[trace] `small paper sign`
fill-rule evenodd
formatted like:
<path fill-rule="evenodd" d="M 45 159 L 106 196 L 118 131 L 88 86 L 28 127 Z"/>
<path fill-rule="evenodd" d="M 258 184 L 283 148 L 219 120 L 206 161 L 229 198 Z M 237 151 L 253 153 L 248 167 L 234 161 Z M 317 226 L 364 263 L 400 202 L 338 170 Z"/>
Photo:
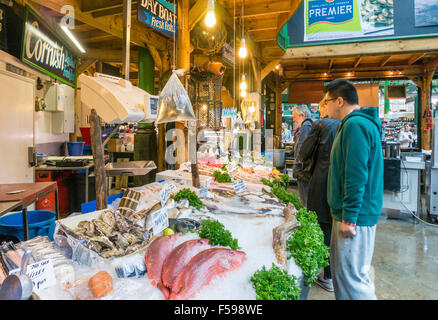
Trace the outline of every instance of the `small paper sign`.
<path fill-rule="evenodd" d="M 176 189 L 175 185 L 171 184 L 165 184 L 160 192 L 160 198 L 162 207 L 164 207 L 170 196 L 170 195 L 174 189 Z"/>
<path fill-rule="evenodd" d="M 161 208 L 163 209 L 157 211 L 152 214 L 152 226 L 154 235 L 156 235 L 160 233 L 169 226 L 169 224 L 167 208 Z"/>
<path fill-rule="evenodd" d="M 52 262 L 49 258 L 48 260 L 39 261 L 39 262 L 32 264 L 28 266 L 26 274 L 29 276 L 33 283 L 33 290 L 38 293 L 39 291 L 52 286 L 56 284 L 56 278 Z"/>
<path fill-rule="evenodd" d="M 201 198 L 206 198 L 208 195 L 208 188 L 201 188 L 199 191 L 198 197 Z"/>
<path fill-rule="evenodd" d="M 243 180 L 239 180 L 232 183 L 232 184 L 234 188 L 236 194 L 243 192 L 248 190 L 244 181 Z"/>

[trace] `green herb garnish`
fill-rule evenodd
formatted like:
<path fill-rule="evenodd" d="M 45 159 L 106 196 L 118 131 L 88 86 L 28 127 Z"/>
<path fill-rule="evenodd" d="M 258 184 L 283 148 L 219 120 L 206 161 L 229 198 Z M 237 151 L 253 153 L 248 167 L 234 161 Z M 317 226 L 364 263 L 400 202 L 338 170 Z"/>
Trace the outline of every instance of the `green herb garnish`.
<path fill-rule="evenodd" d="M 189 201 L 189 205 L 199 210 L 200 209 L 204 207 L 204 205 L 195 192 L 192 191 L 188 188 L 184 188 L 174 195 L 169 196 L 176 201 L 179 201 L 183 199 L 187 199 Z"/>
<path fill-rule="evenodd" d="M 303 273 L 306 277 L 305 283 L 308 286 L 317 279 L 317 275 L 323 267 L 329 266 L 329 248 L 324 243 L 324 235 L 317 220 L 317 216 L 315 212 L 306 210 L 305 208 L 301 208 L 298 212 L 296 216 L 301 225 L 289 238 L 287 241 L 287 249 L 289 253 L 288 258 L 292 256 L 298 266 L 302 269 Z"/>
<path fill-rule="evenodd" d="M 296 277 L 288 274 L 287 271 L 281 269 L 273 263 L 272 268 L 267 271 L 264 265 L 261 270 L 256 271 L 250 279 L 256 292 L 256 300 L 300 300 L 301 288 L 296 285 Z"/>
<path fill-rule="evenodd" d="M 220 171 L 216 170 L 215 170 L 213 174 L 214 177 L 217 182 L 222 183 L 232 183 L 231 178 L 229 174 L 225 172 L 226 173 L 221 173 Z"/>
<path fill-rule="evenodd" d="M 286 191 L 283 187 L 275 185 L 271 187 L 271 189 L 272 193 L 281 201 L 285 204 L 288 205 L 286 204 L 292 203 L 297 210 L 301 209 L 303 207 L 297 195 L 291 192 Z"/>
<path fill-rule="evenodd" d="M 205 220 L 201 222 L 201 227 L 198 231 L 198 235 L 202 238 L 206 238 L 210 239 L 209 244 L 214 245 L 227 246 L 234 250 L 241 249 L 238 245 L 238 240 L 233 238 L 231 232 L 225 229 L 224 225 L 218 221 Z"/>

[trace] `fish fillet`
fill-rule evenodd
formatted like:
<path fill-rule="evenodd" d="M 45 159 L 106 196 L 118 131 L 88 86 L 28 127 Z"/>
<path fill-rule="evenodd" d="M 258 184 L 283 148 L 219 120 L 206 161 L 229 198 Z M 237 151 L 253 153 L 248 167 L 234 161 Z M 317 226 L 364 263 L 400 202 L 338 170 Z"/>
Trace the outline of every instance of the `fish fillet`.
<path fill-rule="evenodd" d="M 174 249 L 174 245 L 177 240 L 181 235 L 181 233 L 176 233 L 178 234 L 166 236 L 162 236 L 154 240 L 148 247 L 145 254 L 145 262 L 147 269 L 148 278 L 151 279 L 152 285 L 159 288 L 167 299 L 170 290 L 164 287 L 161 281 L 161 276 L 163 263 L 168 254 Z"/>
<path fill-rule="evenodd" d="M 162 272 L 161 276 L 162 282 L 166 287 L 171 288 L 173 282 L 179 273 L 180 273 L 193 257 L 202 251 L 211 248 L 212 246 L 208 244 L 209 239 L 196 239 L 187 241 L 181 244 L 174 249 L 172 251 L 166 258 L 163 264 Z"/>
<path fill-rule="evenodd" d="M 169 298 L 171 300 L 184 300 L 193 298 L 203 287 L 209 284 L 212 279 L 229 271 L 238 269 L 246 260 L 246 252 L 222 248 L 213 248 L 202 251 L 195 256 L 194 256 L 174 280 Z"/>

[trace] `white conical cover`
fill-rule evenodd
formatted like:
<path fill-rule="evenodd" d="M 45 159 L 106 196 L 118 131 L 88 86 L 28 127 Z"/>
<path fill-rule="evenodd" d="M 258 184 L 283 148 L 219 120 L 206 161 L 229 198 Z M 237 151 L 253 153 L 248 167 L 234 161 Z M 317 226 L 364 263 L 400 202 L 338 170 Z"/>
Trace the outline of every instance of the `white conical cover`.
<path fill-rule="evenodd" d="M 190 99 L 185 89 L 177 75 L 178 71 L 173 71 L 173 72 L 165 86 L 160 94 L 158 103 L 159 107 L 158 116 L 156 122 L 157 124 L 171 122 L 183 121 L 196 120 Z"/>

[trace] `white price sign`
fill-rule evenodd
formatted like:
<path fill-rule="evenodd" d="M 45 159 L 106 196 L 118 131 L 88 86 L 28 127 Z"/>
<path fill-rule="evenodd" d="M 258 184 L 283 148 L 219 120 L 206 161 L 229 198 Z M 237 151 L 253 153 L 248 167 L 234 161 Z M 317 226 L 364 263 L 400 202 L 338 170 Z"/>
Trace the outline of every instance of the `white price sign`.
<path fill-rule="evenodd" d="M 29 276 L 33 283 L 33 290 L 38 293 L 38 291 L 52 286 L 56 284 L 56 278 L 52 262 L 49 258 L 48 260 L 39 261 L 39 262 L 32 264 L 28 266 L 26 274 Z"/>
<path fill-rule="evenodd" d="M 239 181 L 234 181 L 232 185 L 233 185 L 236 194 L 237 194 L 248 190 L 244 181 L 242 180 L 237 180 Z"/>
<path fill-rule="evenodd" d="M 206 198 L 208 195 L 208 188 L 201 188 L 199 191 L 198 197 L 201 198 Z"/>
<path fill-rule="evenodd" d="M 160 198 L 162 207 L 164 207 L 174 189 L 176 189 L 175 185 L 171 184 L 165 184 L 160 192 Z"/>
<path fill-rule="evenodd" d="M 152 214 L 152 224 L 154 236 L 160 233 L 169 226 L 169 224 L 167 208 L 161 208 L 163 209 L 157 211 Z"/>

